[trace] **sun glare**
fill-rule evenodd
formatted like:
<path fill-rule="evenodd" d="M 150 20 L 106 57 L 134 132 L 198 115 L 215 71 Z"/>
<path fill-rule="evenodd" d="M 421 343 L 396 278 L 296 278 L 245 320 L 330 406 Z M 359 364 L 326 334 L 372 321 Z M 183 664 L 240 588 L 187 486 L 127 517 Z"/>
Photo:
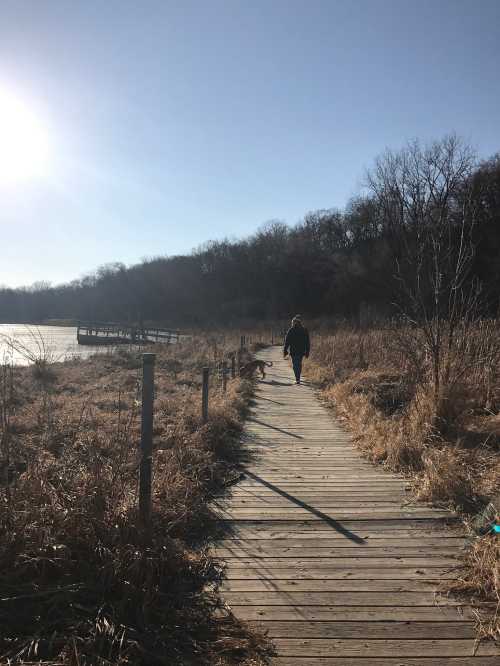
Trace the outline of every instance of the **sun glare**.
<path fill-rule="evenodd" d="M 12 95 L 0 89 L 0 186 L 43 176 L 47 174 L 49 158 L 49 144 L 48 133 L 37 117 L 28 106 Z"/>

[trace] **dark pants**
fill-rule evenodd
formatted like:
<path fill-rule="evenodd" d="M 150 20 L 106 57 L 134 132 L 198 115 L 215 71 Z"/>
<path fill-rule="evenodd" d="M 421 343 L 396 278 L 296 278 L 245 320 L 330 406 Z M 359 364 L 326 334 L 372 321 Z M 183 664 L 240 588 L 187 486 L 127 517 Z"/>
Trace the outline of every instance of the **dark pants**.
<path fill-rule="evenodd" d="M 300 381 L 302 366 L 303 355 L 292 355 L 292 360 L 293 370 L 295 375 L 296 381 Z"/>

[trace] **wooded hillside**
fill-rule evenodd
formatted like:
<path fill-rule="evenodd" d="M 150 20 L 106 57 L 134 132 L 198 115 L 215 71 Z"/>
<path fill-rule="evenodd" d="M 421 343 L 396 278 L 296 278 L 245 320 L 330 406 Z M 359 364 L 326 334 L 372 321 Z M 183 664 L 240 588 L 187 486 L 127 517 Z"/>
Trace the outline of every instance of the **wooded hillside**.
<path fill-rule="evenodd" d="M 130 267 L 117 263 L 99 267 L 95 273 L 61 286 L 38 284 L 22 289 L 0 288 L 0 322 L 38 322 L 50 318 L 69 318 L 156 322 L 172 325 L 226 324 L 247 319 L 281 318 L 298 311 L 308 315 L 355 317 L 365 309 L 383 315 L 395 314 L 391 303 L 397 300 L 402 284 L 417 277 L 425 299 L 433 297 L 432 279 L 422 288 L 421 275 L 435 272 L 435 261 L 455 266 L 457 253 L 467 249 L 461 284 L 481 281 L 482 307 L 493 313 L 498 309 L 500 277 L 500 154 L 480 163 L 469 147 L 452 135 L 424 148 L 414 141 L 397 152 L 385 152 L 367 175 L 365 193 L 351 200 L 344 210 L 334 208 L 310 212 L 294 228 L 277 221 L 269 222 L 248 239 L 211 241 L 187 256 L 159 256 Z"/>

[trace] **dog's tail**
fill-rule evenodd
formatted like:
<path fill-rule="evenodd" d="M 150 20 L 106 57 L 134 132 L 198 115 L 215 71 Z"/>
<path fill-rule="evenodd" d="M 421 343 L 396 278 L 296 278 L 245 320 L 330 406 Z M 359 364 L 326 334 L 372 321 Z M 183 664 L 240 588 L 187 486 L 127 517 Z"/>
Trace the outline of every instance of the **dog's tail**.
<path fill-rule="evenodd" d="M 273 362 L 265 362 L 265 365 L 270 367 L 273 366 Z"/>

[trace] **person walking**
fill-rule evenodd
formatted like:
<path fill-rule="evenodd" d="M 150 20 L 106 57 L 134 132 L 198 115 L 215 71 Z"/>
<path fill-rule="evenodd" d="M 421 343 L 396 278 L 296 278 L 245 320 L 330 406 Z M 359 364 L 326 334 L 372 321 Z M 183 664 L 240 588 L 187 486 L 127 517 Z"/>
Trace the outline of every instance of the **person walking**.
<path fill-rule="evenodd" d="M 307 329 L 303 326 L 300 315 L 297 315 L 292 318 L 291 326 L 286 335 L 285 340 L 283 354 L 286 359 L 289 352 L 292 359 L 293 368 L 296 380 L 296 384 L 300 384 L 303 357 L 308 358 L 310 350 L 310 341 Z"/>

